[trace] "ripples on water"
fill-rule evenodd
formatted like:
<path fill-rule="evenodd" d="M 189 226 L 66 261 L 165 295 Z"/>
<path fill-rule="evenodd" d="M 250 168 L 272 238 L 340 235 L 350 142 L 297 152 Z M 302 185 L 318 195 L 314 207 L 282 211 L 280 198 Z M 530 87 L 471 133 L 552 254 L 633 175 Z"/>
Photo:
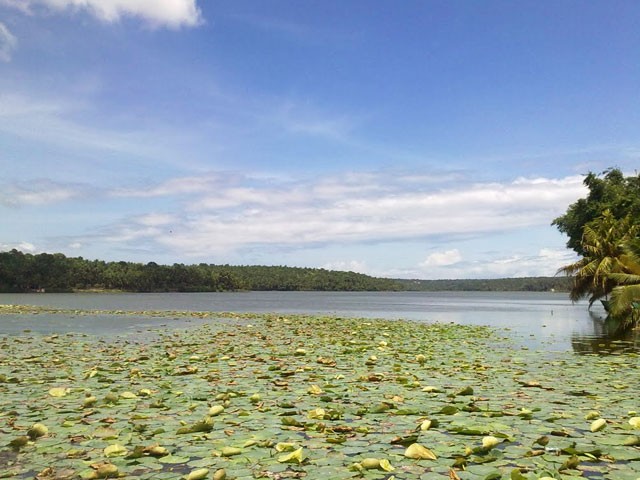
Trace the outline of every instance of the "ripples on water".
<path fill-rule="evenodd" d="M 0 294 L 0 304 L 32 305 L 81 310 L 123 310 L 128 311 L 161 310 L 297 313 L 349 317 L 404 319 L 429 322 L 451 322 L 459 324 L 487 325 L 508 330 L 524 347 L 557 351 L 574 351 L 578 353 L 617 353 L 631 350 L 640 351 L 640 339 L 636 333 L 616 338 L 608 332 L 604 323 L 604 310 L 596 307 L 590 313 L 585 302 L 571 304 L 566 294 L 530 292 L 237 292 L 229 293 L 95 294 Z M 115 316 L 111 315 L 77 316 L 41 314 L 37 315 L 12 315 L 0 316 L 0 334 L 19 334 L 26 329 L 41 333 L 59 333 L 74 332 L 105 335 L 118 334 L 142 335 L 146 332 L 161 331 L 167 328 L 183 328 L 204 323 L 211 320 L 184 318 L 159 318 L 144 316 Z"/>

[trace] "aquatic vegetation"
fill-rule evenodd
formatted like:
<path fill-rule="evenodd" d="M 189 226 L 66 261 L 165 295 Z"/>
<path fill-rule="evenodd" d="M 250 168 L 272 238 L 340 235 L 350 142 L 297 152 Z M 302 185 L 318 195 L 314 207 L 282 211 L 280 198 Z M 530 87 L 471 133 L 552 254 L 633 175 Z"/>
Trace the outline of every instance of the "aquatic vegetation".
<path fill-rule="evenodd" d="M 605 357 L 523 349 L 498 331 L 484 327 L 363 319 L 204 312 L 107 312 L 120 315 L 193 316 L 210 319 L 209 323 L 184 330 L 167 329 L 154 337 L 93 337 L 79 334 L 10 336 L 0 339 L 0 477 L 49 479 L 82 478 L 201 479 L 305 478 L 310 479 L 369 478 L 514 479 L 518 480 L 582 478 L 632 480 L 640 478 L 639 356 L 632 353 Z M 11 307 L 31 315 L 39 309 Z M 74 311 L 74 316 L 96 313 Z"/>

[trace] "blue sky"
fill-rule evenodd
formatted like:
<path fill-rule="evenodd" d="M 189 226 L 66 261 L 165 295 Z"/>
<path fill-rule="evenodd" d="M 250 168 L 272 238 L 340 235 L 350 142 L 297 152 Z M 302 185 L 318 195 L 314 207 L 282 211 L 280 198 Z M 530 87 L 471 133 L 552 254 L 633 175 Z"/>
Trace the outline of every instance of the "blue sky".
<path fill-rule="evenodd" d="M 550 222 L 585 192 L 581 175 L 615 166 L 630 174 L 640 166 L 640 3 L 633 1 L 469 1 L 271 0 L 249 1 L 143 0 L 0 0 L 0 250 L 15 248 L 28 252 L 61 252 L 69 256 L 157 263 L 215 263 L 305 266 L 352 270 L 379 276 L 414 278 L 482 278 L 554 274 L 558 267 L 575 259 Z"/>

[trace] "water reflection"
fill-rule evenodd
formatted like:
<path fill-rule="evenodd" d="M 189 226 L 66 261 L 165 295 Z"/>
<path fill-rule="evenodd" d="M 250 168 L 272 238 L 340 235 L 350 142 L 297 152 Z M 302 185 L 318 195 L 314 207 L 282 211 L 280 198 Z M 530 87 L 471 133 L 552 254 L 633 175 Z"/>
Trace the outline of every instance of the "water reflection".
<path fill-rule="evenodd" d="M 640 352 L 640 333 L 638 330 L 623 332 L 616 331 L 615 327 L 606 321 L 602 314 L 589 311 L 589 315 L 592 322 L 592 334 L 583 334 L 575 332 L 571 335 L 571 344 L 574 351 L 579 354 L 597 354 L 604 355 L 634 352 Z"/>

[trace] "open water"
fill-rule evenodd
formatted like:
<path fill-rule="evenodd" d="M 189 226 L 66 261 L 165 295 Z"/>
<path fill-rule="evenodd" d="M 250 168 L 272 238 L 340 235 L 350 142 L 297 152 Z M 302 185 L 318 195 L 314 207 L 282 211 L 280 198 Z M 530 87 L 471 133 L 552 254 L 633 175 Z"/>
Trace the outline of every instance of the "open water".
<path fill-rule="evenodd" d="M 596 306 L 589 312 L 585 302 L 571 303 L 565 293 L 513 292 L 227 292 L 223 293 L 164 293 L 142 294 L 81 293 L 77 294 L 0 294 L 0 304 L 32 305 L 81 310 L 124 310 L 129 311 L 160 310 L 246 312 L 280 312 L 284 314 L 297 313 L 349 317 L 403 319 L 425 322 L 449 322 L 497 327 L 527 348 L 539 348 L 551 351 L 574 351 L 578 353 L 603 353 L 640 350 L 640 338 L 636 333 L 622 338 L 609 335 L 604 324 L 604 310 Z M 14 335 L 29 331 L 43 333 L 63 333 L 72 332 L 96 335 L 141 335 L 145 332 L 162 329 L 187 327 L 212 320 L 165 317 L 96 315 L 84 316 L 46 314 L 22 315 L 0 315 L 0 335 Z"/>

